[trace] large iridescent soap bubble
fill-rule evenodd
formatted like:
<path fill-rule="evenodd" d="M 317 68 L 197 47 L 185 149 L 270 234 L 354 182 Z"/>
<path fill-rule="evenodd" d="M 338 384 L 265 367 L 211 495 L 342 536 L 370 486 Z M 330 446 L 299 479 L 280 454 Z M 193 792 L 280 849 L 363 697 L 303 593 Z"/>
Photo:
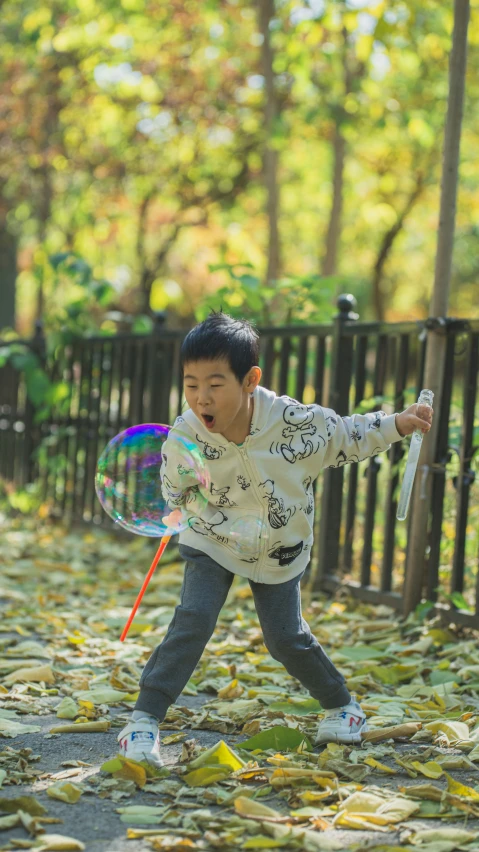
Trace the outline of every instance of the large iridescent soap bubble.
<path fill-rule="evenodd" d="M 168 505 L 162 492 L 160 471 L 163 460 L 163 448 L 167 439 L 172 455 L 175 459 L 176 476 L 184 479 L 185 487 L 194 497 L 196 513 L 207 499 L 201 492 L 201 486 L 208 488 L 204 459 L 197 444 L 175 432 L 171 433 L 171 427 L 162 424 L 148 423 L 130 427 L 113 438 L 108 444 L 98 460 L 95 487 L 98 498 L 105 512 L 122 528 L 138 535 L 153 537 L 169 536 L 180 532 L 188 527 L 188 516 L 181 507 L 173 508 Z"/>

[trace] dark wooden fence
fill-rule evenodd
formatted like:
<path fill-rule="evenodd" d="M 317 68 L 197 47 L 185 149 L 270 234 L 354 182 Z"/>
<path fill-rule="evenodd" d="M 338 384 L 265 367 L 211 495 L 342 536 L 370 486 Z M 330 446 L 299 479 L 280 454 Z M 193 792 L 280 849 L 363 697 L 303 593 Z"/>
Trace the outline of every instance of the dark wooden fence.
<path fill-rule="evenodd" d="M 53 381 L 64 381 L 68 395 L 43 424 L 35 425 L 33 407 L 26 397 L 24 377 L 9 365 L 0 369 L 0 476 L 22 485 L 37 479 L 54 514 L 70 522 L 108 523 L 95 496 L 94 477 L 98 456 L 109 439 L 129 425 L 144 422 L 171 423 L 184 406 L 178 352 L 185 332 L 167 329 L 160 317 L 151 336 L 127 334 L 79 339 L 61 349 L 46 365 Z M 339 313 L 331 324 L 261 329 L 263 385 L 307 403 L 325 404 L 343 415 L 359 410 L 399 411 L 416 400 L 423 383 L 427 325 L 433 321 L 390 324 L 359 322 L 347 297 L 338 300 Z M 463 593 L 471 611 L 452 606 L 451 619 L 479 626 L 478 564 L 479 560 L 479 491 L 475 476 L 479 449 L 478 384 L 479 320 L 447 319 L 442 327 L 448 346 L 440 418 L 439 443 L 433 472 L 433 493 L 427 562 L 427 598 L 441 606 L 450 604 L 452 593 Z M 400 611 L 407 550 L 407 523 L 396 522 L 396 506 L 408 442 L 395 443 L 387 453 L 345 468 L 325 471 L 316 482 L 317 526 L 311 568 L 314 589 L 334 590 L 341 584 L 363 600 L 391 605 Z M 43 357 L 43 341 L 39 334 L 29 344 Z M 415 487 L 420 489 L 422 472 L 418 470 Z"/>

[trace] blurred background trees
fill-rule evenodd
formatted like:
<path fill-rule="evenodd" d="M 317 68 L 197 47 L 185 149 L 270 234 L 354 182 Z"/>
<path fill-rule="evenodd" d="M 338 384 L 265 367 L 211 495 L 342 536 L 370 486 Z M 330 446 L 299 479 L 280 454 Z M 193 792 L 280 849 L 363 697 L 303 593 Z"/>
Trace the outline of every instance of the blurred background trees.
<path fill-rule="evenodd" d="M 28 336 L 38 317 L 48 323 L 110 332 L 119 327 L 147 328 L 150 313 L 167 308 L 172 325 L 187 325 L 211 304 L 244 313 L 261 322 L 330 320 L 336 293 L 347 288 L 357 296 L 361 318 L 396 320 L 426 317 L 432 289 L 453 4 L 424 0 L 203 0 L 35 0 L 3 0 L 0 33 L 0 324 Z M 450 313 L 465 316 L 477 313 L 479 173 L 476 151 L 479 140 L 479 3 L 472 7 L 456 235 Z"/>

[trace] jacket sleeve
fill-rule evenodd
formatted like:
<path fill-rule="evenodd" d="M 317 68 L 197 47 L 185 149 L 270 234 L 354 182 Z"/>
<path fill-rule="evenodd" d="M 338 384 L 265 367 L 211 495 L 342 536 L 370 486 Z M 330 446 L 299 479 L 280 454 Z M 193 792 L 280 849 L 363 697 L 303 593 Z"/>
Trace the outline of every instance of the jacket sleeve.
<path fill-rule="evenodd" d="M 162 455 L 162 462 L 160 470 L 162 494 L 169 507 L 173 509 L 183 507 L 191 509 L 191 504 L 195 502 L 199 490 L 199 486 L 204 478 L 202 474 L 199 451 L 188 438 L 172 430 L 163 446 Z"/>
<path fill-rule="evenodd" d="M 383 411 L 340 417 L 333 410 L 317 406 L 317 412 L 314 419 L 318 427 L 318 431 L 325 437 L 326 443 L 322 458 L 321 468 L 336 468 L 351 463 L 355 463 L 376 455 L 389 449 L 390 444 L 401 440 L 402 436 L 397 431 L 395 423 L 395 415 L 387 415 Z"/>

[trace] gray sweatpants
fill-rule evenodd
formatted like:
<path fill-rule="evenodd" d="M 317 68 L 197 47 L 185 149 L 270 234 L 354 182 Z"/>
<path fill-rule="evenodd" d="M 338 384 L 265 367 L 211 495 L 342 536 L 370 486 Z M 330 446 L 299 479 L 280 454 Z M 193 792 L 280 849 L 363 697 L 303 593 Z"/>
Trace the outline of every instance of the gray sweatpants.
<path fill-rule="evenodd" d="M 140 692 L 135 709 L 152 715 L 163 721 L 169 706 L 175 702 L 193 673 L 213 632 L 220 612 L 235 576 L 202 552 L 180 544 L 180 554 L 186 561 L 185 571 L 180 600 L 163 641 L 154 651 L 146 665 L 140 679 Z M 342 677 L 311 632 L 301 613 L 300 574 L 291 580 L 275 585 L 250 582 L 265 644 L 272 657 L 283 664 L 288 673 L 297 679 L 326 710 L 349 703 L 351 697 Z"/>

